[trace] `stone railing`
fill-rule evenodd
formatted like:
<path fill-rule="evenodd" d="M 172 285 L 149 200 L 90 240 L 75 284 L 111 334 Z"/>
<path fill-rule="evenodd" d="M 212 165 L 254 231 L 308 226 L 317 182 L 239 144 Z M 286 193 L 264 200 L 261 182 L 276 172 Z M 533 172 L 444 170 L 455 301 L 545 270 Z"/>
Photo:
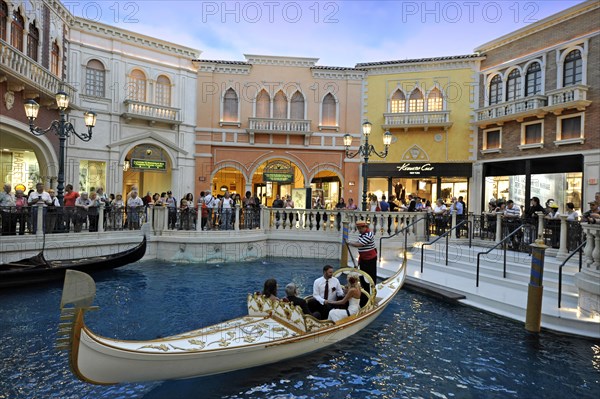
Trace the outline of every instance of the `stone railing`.
<path fill-rule="evenodd" d="M 575 85 L 573 86 L 569 86 L 548 92 L 548 106 L 550 107 L 570 103 L 572 102 L 587 101 L 587 93 L 588 87 L 583 85 Z"/>
<path fill-rule="evenodd" d="M 153 104 L 128 99 L 124 101 L 126 109 L 122 115 L 128 119 L 135 118 L 160 122 L 167 122 L 173 124 L 181 124 L 180 113 L 180 109 Z"/>
<path fill-rule="evenodd" d="M 452 125 L 450 118 L 450 111 L 439 111 L 437 112 L 420 112 L 398 113 L 384 113 L 384 128 L 388 129 L 396 127 L 402 128 L 419 127 L 435 127 L 444 126 L 448 127 Z"/>
<path fill-rule="evenodd" d="M 289 133 L 293 134 L 295 133 L 304 134 L 310 132 L 311 128 L 311 120 L 305 120 L 280 119 L 270 118 L 257 118 L 251 117 L 249 120 L 249 129 L 259 133 L 274 133 L 278 132 L 283 133 Z"/>
<path fill-rule="evenodd" d="M 547 112 L 542 109 L 546 106 L 547 96 L 536 95 L 490 106 L 477 110 L 477 122 L 492 122 L 509 120 L 537 115 L 542 115 Z"/>
<path fill-rule="evenodd" d="M 591 224 L 583 223 L 583 231 L 586 237 L 586 245 L 584 251 L 584 264 L 581 271 L 575 275 L 575 283 L 579 290 L 578 306 L 582 315 L 598 319 L 600 318 L 600 224 Z"/>
<path fill-rule="evenodd" d="M 53 98 L 58 91 L 64 91 L 72 98 L 74 97 L 75 89 L 64 82 L 41 65 L 4 41 L 0 40 L 0 66 L 2 69 L 33 88 L 41 91 Z"/>

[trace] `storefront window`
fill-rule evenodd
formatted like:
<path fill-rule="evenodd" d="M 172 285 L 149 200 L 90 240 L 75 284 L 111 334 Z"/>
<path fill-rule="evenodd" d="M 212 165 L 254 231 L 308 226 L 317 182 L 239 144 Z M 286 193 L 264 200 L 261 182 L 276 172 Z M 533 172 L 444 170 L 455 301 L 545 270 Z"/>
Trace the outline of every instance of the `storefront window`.
<path fill-rule="evenodd" d="M 19 184 L 23 184 L 29 189 L 35 187 L 35 184 L 40 181 L 46 184 L 40 172 L 40 168 L 35 155 L 32 151 L 24 150 L 2 150 L 0 153 L 0 164 L 2 172 L 2 182 L 10 183 L 13 187 Z"/>
<path fill-rule="evenodd" d="M 575 173 L 564 173 L 531 175 L 531 197 L 538 197 L 543 205 L 549 200 L 553 200 L 558 203 L 561 211 L 565 209 L 566 202 L 573 202 L 576 210 L 581 210 L 582 186 L 582 173 L 577 172 Z M 516 176 L 505 176 L 487 177 L 485 185 L 485 197 L 488 201 L 492 197 L 503 202 L 512 199 L 518 206 L 527 207 L 529 199 L 525 198 L 525 175 L 518 175 Z"/>
<path fill-rule="evenodd" d="M 99 187 L 106 188 L 106 162 L 96 161 L 86 161 L 80 161 L 79 176 L 79 181 L 80 191 L 85 191 L 89 192 L 94 191 Z"/>

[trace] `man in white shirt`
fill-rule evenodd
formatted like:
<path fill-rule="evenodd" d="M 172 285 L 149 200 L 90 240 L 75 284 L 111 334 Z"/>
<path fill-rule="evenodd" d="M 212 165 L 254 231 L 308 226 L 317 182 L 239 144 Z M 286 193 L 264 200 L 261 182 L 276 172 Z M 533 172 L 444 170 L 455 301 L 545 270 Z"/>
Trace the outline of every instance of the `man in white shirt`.
<path fill-rule="evenodd" d="M 211 194 L 210 189 L 208 192 L 207 190 L 204 199 L 207 209 L 208 213 L 206 227 L 207 230 L 211 230 L 213 226 L 213 209 L 217 204 L 218 202 L 216 198 Z"/>
<path fill-rule="evenodd" d="M 14 216 L 14 212 L 16 212 L 15 205 L 15 199 L 11 192 L 12 186 L 7 183 L 3 185 L 3 190 L 0 194 L 0 211 L 2 214 L 2 235 L 16 235 L 16 219 Z"/>
<path fill-rule="evenodd" d="M 226 191 L 223 198 L 220 202 L 221 215 L 223 223 L 222 230 L 229 230 L 232 228 L 231 224 L 233 208 L 234 208 L 234 203 L 230 196 L 229 192 Z"/>
<path fill-rule="evenodd" d="M 506 220 L 506 226 L 507 230 L 506 234 L 502 236 L 504 237 L 509 234 L 513 231 L 519 226 L 521 222 L 519 219 L 521 215 L 520 208 L 514 204 L 513 200 L 508 199 L 506 206 L 503 216 Z M 519 249 L 521 241 L 522 233 L 521 231 L 512 236 L 511 242 L 513 249 Z"/>
<path fill-rule="evenodd" d="M 321 320 L 327 319 L 329 312 L 332 308 L 330 304 L 325 304 L 325 300 L 337 300 L 344 297 L 344 292 L 339 280 L 335 277 L 333 277 L 333 268 L 330 264 L 323 267 L 323 276 L 315 280 L 313 286 L 313 297 L 308 302 L 310 313 L 319 312 Z"/>
<path fill-rule="evenodd" d="M 47 211 L 47 206 L 52 204 L 52 200 L 48 192 L 45 191 L 43 183 L 39 182 L 36 185 L 36 190 L 29 195 L 28 200 L 28 204 L 32 209 L 32 219 L 33 233 L 37 232 L 37 220 L 38 204 L 43 204 L 43 224 L 45 229 L 45 222 Z"/>

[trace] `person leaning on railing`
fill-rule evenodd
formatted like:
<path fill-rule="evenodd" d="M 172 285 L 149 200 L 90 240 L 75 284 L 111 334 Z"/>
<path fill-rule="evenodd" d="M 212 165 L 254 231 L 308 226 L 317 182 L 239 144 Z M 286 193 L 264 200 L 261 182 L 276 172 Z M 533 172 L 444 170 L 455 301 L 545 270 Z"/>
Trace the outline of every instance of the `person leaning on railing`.
<path fill-rule="evenodd" d="M 0 191 L 0 206 L 2 225 L 2 229 L 1 231 L 2 235 L 16 235 L 16 218 L 14 217 L 15 209 L 15 199 L 11 193 L 11 184 L 4 184 L 2 193 Z"/>
<path fill-rule="evenodd" d="M 600 214 L 599 205 L 597 201 L 591 201 L 588 203 L 590 207 L 590 210 L 586 211 L 582 216 L 582 221 L 591 224 L 599 224 L 600 222 Z"/>

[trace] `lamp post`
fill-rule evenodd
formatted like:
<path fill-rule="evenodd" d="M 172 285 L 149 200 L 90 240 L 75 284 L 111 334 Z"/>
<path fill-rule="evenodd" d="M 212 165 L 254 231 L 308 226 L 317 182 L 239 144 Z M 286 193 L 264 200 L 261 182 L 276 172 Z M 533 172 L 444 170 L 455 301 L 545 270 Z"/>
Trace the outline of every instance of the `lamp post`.
<path fill-rule="evenodd" d="M 352 143 L 352 136 L 349 134 L 345 134 L 343 138 L 345 147 L 346 156 L 349 158 L 353 158 L 358 155 L 364 158 L 363 169 L 363 187 L 362 210 L 367 211 L 367 178 L 368 164 L 370 156 L 374 154 L 381 158 L 387 158 L 388 151 L 392 138 L 392 134 L 388 131 L 385 132 L 383 136 L 384 152 L 377 152 L 372 144 L 369 144 L 369 137 L 372 125 L 367 119 L 362 125 L 362 134 L 365 142 L 359 146 L 357 152 L 351 153 L 349 148 Z"/>
<path fill-rule="evenodd" d="M 51 125 L 46 129 L 42 129 L 34 125 L 35 120 L 38 115 L 40 105 L 33 100 L 27 100 L 24 104 L 25 112 L 30 124 L 30 130 L 34 135 L 39 136 L 51 132 L 57 135 L 59 139 L 59 166 L 57 192 L 57 197 L 61 206 L 64 205 L 63 199 L 64 195 L 64 180 L 65 146 L 66 138 L 73 134 L 86 143 L 92 139 L 92 130 L 96 123 L 96 113 L 90 111 L 84 112 L 84 118 L 85 124 L 88 128 L 88 131 L 81 134 L 76 132 L 71 122 L 66 121 L 66 110 L 69 105 L 69 96 L 65 92 L 59 91 L 55 96 L 56 101 L 60 114 L 60 119 L 52 121 Z"/>

